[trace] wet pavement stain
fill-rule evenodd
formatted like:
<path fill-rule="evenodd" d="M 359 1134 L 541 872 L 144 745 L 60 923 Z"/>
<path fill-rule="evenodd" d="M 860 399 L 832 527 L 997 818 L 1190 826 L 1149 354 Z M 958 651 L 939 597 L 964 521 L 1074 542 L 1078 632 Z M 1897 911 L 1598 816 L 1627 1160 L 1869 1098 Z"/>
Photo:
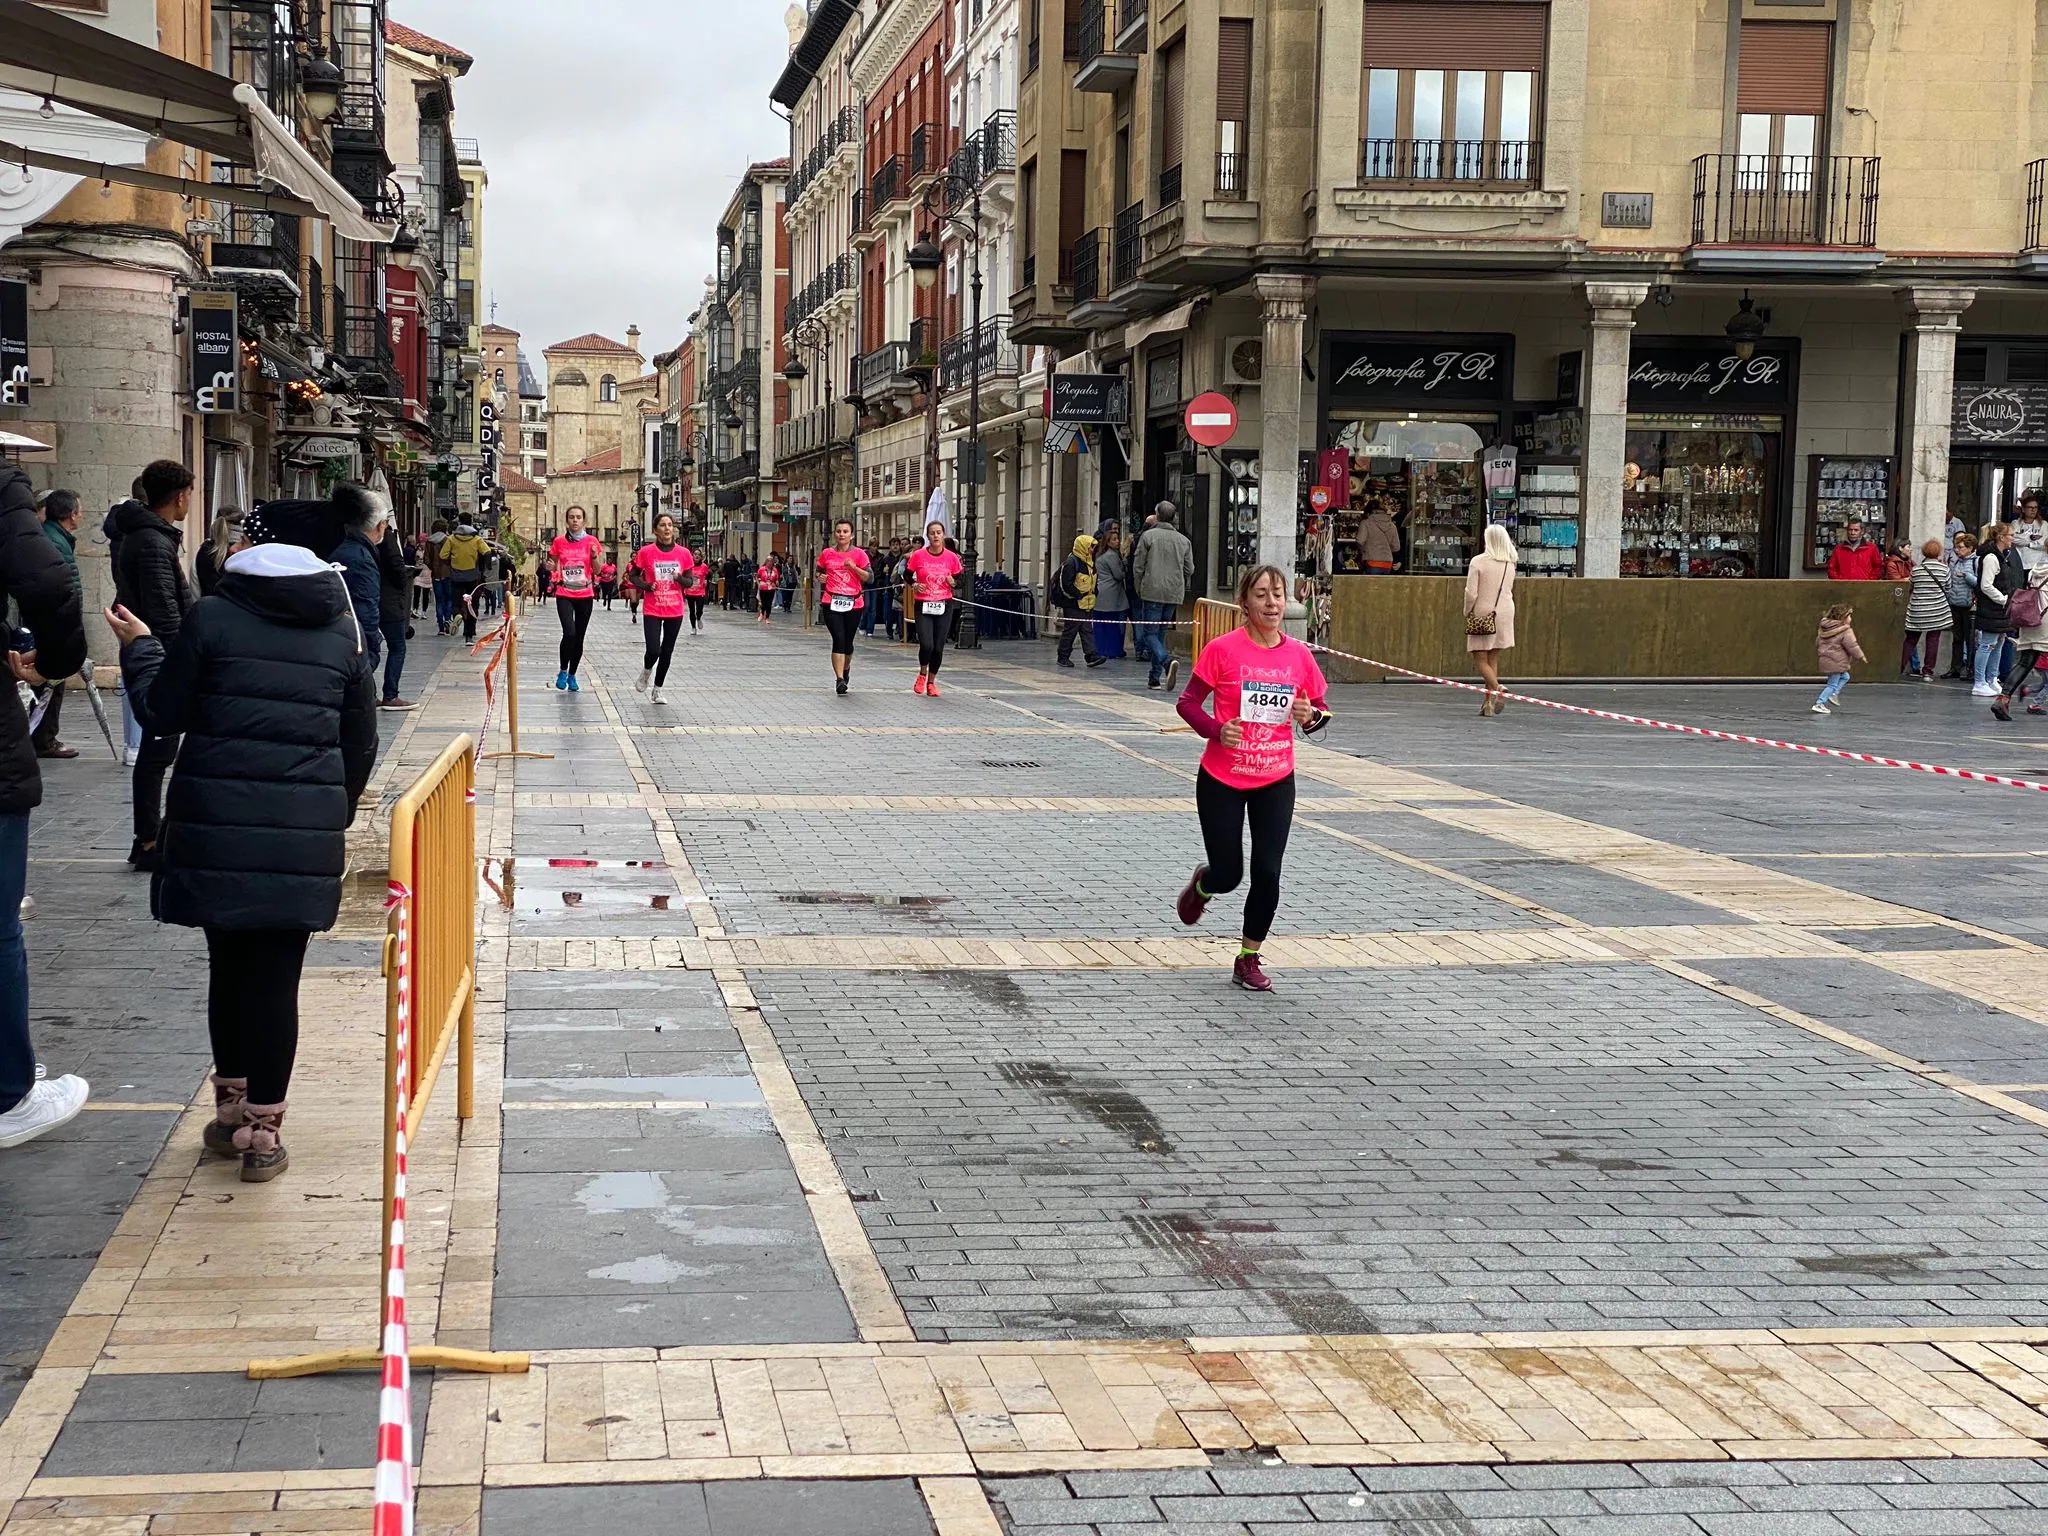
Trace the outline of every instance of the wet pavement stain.
<path fill-rule="evenodd" d="M 1542 1166 L 1583 1166 L 1605 1173 L 1655 1171 L 1670 1171 L 1669 1165 L 1646 1162 L 1624 1157 L 1612 1157 L 1584 1154 L 1573 1148 L 1566 1148 L 1550 1156 L 1538 1160 Z"/>
<path fill-rule="evenodd" d="M 776 900 L 791 904 L 821 906 L 883 906 L 922 909 L 934 908 L 951 902 L 953 898 L 944 896 L 825 891 L 776 892 Z"/>
<path fill-rule="evenodd" d="M 1026 1016 L 1032 1011 L 1029 996 L 1010 974 L 1000 972 L 943 969 L 920 972 L 922 977 L 956 988 L 990 1008 L 1014 1016 Z"/>
<path fill-rule="evenodd" d="M 1300 1252 L 1290 1244 L 1250 1244 L 1243 1238 L 1272 1234 L 1278 1229 L 1270 1223 L 1229 1220 L 1207 1223 L 1185 1213 L 1143 1213 L 1125 1216 L 1125 1223 L 1145 1246 L 1170 1256 L 1194 1277 L 1262 1297 L 1283 1313 L 1300 1333 L 1367 1334 L 1382 1331 L 1376 1319 L 1320 1276 L 1269 1272 L 1271 1263 L 1300 1264 Z"/>
<path fill-rule="evenodd" d="M 1156 1155 L 1169 1155 L 1173 1149 L 1160 1120 L 1140 1099 L 1117 1086 L 1081 1080 L 1053 1064 L 1041 1062 L 1000 1062 L 998 1070 L 1006 1082 L 1035 1090 L 1050 1099 L 1080 1111 L 1107 1128 L 1129 1139 L 1137 1150 Z"/>
<path fill-rule="evenodd" d="M 1884 1279 L 1912 1277 L 1928 1273 L 1923 1261 L 1949 1257 L 1945 1251 L 1937 1247 L 1921 1252 L 1900 1253 L 1838 1254 L 1796 1258 L 1798 1265 L 1807 1272 L 1840 1275 L 1861 1275 Z"/>

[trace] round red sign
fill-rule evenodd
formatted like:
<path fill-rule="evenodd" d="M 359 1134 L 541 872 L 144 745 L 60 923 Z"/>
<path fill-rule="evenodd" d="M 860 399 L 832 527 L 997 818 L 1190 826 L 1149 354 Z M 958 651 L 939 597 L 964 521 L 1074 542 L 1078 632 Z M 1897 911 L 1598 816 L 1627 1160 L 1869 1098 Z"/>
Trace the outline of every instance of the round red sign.
<path fill-rule="evenodd" d="M 1228 397 L 1215 391 L 1196 396 L 1186 408 L 1185 427 L 1188 437 L 1201 446 L 1215 448 L 1228 443 L 1236 431 L 1239 419 L 1236 407 Z"/>

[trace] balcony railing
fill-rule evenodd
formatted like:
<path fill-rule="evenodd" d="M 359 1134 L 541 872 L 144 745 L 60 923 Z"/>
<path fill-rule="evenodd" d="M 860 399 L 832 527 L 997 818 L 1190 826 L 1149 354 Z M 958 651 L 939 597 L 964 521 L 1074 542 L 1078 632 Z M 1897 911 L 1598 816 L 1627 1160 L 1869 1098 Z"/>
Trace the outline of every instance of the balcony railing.
<path fill-rule="evenodd" d="M 906 371 L 914 360 L 910 341 L 891 341 L 859 357 L 856 376 L 860 392 L 865 398 L 877 394 L 893 379 Z"/>
<path fill-rule="evenodd" d="M 936 124 L 926 123 L 917 126 L 912 132 L 909 162 L 909 174 L 914 177 L 937 172 L 945 162 L 943 129 Z"/>
<path fill-rule="evenodd" d="M 931 317 L 922 316 L 912 319 L 909 329 L 910 364 L 914 367 L 931 365 L 936 360 L 938 331 L 938 322 Z"/>
<path fill-rule="evenodd" d="M 890 156 L 874 173 L 870 182 L 870 217 L 884 209 L 899 198 L 909 194 L 903 156 Z"/>
<path fill-rule="evenodd" d="M 1082 0 L 1078 20 L 1078 37 L 1074 57 L 1084 65 L 1098 57 L 1105 51 L 1113 7 L 1108 0 Z"/>
<path fill-rule="evenodd" d="M 380 375 L 383 382 L 373 387 L 365 379 L 365 392 L 372 394 L 396 395 L 399 387 L 387 316 L 384 311 L 376 307 L 352 305 L 341 287 L 333 290 L 333 304 L 335 353 L 351 371 L 361 375 L 372 373 Z"/>
<path fill-rule="evenodd" d="M 799 200 L 838 150 L 847 143 L 858 139 L 861 126 L 859 112 L 850 106 L 842 109 L 822 127 L 819 137 L 794 169 L 787 195 L 788 202 L 792 204 Z"/>
<path fill-rule="evenodd" d="M 2024 250 L 2033 251 L 2042 249 L 2044 232 L 2044 201 L 2048 201 L 2048 159 L 2037 159 L 2027 165 L 2026 225 Z"/>
<path fill-rule="evenodd" d="M 1519 140 L 1367 139 L 1362 143 L 1361 180 L 1516 186 L 1534 184 L 1541 176 L 1541 144 L 1535 141 Z"/>
<path fill-rule="evenodd" d="M 856 424 L 852 408 L 844 402 L 834 401 L 800 414 L 776 427 L 776 455 L 778 464 L 802 457 L 843 447 L 854 435 Z"/>
<path fill-rule="evenodd" d="M 858 281 L 858 263 L 852 252 L 846 252 L 830 262 L 790 299 L 784 312 L 782 330 L 785 335 L 792 332 L 813 314 L 840 293 L 855 286 Z"/>
<path fill-rule="evenodd" d="M 1078 21 L 1078 51 L 1075 87 L 1084 91 L 1107 92 L 1118 90 L 1135 78 L 1137 68 L 1136 47 L 1141 47 L 1145 34 L 1146 17 L 1141 0 L 1124 0 L 1124 20 L 1132 23 L 1127 26 L 1120 25 L 1116 0 L 1082 0 Z"/>
<path fill-rule="evenodd" d="M 984 320 L 979 329 L 947 338 L 940 348 L 939 362 L 941 390 L 948 391 L 967 388 L 977 371 L 984 382 L 1017 376 L 1019 370 L 1019 351 L 1009 340 L 1009 320 L 1003 316 Z"/>
<path fill-rule="evenodd" d="M 851 228 L 853 233 L 862 234 L 870 232 L 872 228 L 872 206 L 868 189 L 859 188 L 854 191 L 851 201 Z"/>
<path fill-rule="evenodd" d="M 978 144 L 978 176 L 984 181 L 1001 172 L 1014 171 L 1016 164 L 1017 127 L 1015 110 L 999 108 L 986 119 L 976 137 Z"/>
<path fill-rule="evenodd" d="M 1099 298 L 1104 290 L 1101 283 L 1110 243 L 1110 233 L 1107 229 L 1095 228 L 1083 232 L 1076 240 L 1072 249 L 1072 303 L 1077 306 Z"/>
<path fill-rule="evenodd" d="M 721 485 L 729 485 L 756 477 L 758 473 L 758 456 L 752 452 L 744 452 L 718 462 L 715 472 L 716 482 Z"/>
<path fill-rule="evenodd" d="M 945 207 L 953 209 L 966 202 L 981 179 L 980 162 L 980 141 L 978 135 L 971 135 L 953 154 L 948 164 L 944 187 Z"/>
<path fill-rule="evenodd" d="M 1182 195 L 1182 166 L 1176 165 L 1161 172 L 1158 178 L 1158 202 L 1162 208 L 1171 206 L 1181 201 Z"/>
<path fill-rule="evenodd" d="M 1144 206 L 1142 200 L 1128 206 L 1116 214 L 1114 229 L 1114 282 L 1112 291 L 1136 280 L 1142 254 L 1142 227 L 1144 219 Z"/>
<path fill-rule="evenodd" d="M 1875 157 L 1845 156 L 1824 157 L 1715 154 L 1696 158 L 1692 240 L 1695 245 L 1721 244 L 1780 246 L 1874 247 L 1876 243 L 1880 161 Z"/>
<path fill-rule="evenodd" d="M 1248 156 L 1242 153 L 1219 152 L 1216 163 L 1215 196 L 1219 199 L 1243 199 L 1247 192 Z"/>

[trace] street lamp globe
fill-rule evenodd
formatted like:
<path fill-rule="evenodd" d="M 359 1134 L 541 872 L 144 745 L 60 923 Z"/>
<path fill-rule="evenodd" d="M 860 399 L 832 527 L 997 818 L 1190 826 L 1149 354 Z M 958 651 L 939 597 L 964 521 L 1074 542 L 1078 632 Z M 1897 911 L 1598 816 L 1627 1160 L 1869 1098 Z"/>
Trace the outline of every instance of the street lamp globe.
<path fill-rule="evenodd" d="M 906 253 L 906 263 L 912 272 L 917 287 L 922 290 L 931 290 L 936 283 L 942 263 L 942 257 L 938 248 L 927 235 L 919 239 Z"/>
<path fill-rule="evenodd" d="M 324 123 L 334 116 L 339 106 L 344 77 L 339 67 L 327 58 L 316 55 L 304 60 L 299 67 L 298 80 L 301 94 L 309 114 L 315 120 Z"/>
<path fill-rule="evenodd" d="M 782 370 L 782 375 L 787 382 L 798 383 L 808 376 L 808 370 L 804 365 L 799 357 L 792 357 Z"/>

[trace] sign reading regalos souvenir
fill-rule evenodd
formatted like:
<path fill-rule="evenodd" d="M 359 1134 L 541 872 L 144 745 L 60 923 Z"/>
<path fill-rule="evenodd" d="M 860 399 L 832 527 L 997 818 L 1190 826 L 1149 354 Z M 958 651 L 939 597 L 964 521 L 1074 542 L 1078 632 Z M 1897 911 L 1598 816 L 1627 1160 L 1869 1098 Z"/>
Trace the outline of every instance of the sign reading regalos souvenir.
<path fill-rule="evenodd" d="M 1127 380 L 1122 374 L 1054 373 L 1048 381 L 1048 420 L 1057 425 L 1127 425 L 1129 421 L 1129 393 Z"/>
<path fill-rule="evenodd" d="M 27 406 L 30 402 L 30 377 L 28 355 L 28 295 L 26 282 L 0 279 L 0 406 Z"/>
<path fill-rule="evenodd" d="M 190 293 L 190 370 L 196 411 L 205 414 L 232 414 L 239 409 L 240 354 L 236 296 L 233 292 L 198 290 Z"/>
<path fill-rule="evenodd" d="M 1656 411 L 1687 410 L 1743 412 L 1790 406 L 1796 374 L 1796 355 L 1790 342 L 1761 342 L 1752 356 L 1743 359 L 1727 340 L 1638 343 L 1631 351 L 1628 402 L 1631 409 Z"/>
<path fill-rule="evenodd" d="M 1512 338 L 1447 336 L 1372 337 L 1340 336 L 1331 338 L 1326 352 L 1330 395 L 1347 401 L 1368 400 L 1418 402 L 1497 401 L 1509 396 L 1512 378 Z"/>

